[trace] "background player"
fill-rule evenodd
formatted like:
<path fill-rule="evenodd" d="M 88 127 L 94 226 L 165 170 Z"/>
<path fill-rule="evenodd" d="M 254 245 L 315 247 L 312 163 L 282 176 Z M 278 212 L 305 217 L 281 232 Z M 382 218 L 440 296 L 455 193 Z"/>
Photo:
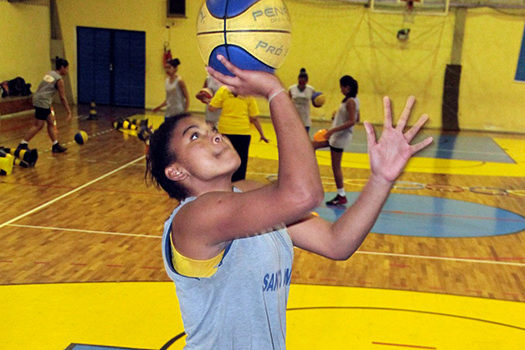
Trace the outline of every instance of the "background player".
<path fill-rule="evenodd" d="M 332 169 L 337 189 L 337 195 L 331 200 L 325 203 L 328 205 L 343 205 L 347 203 L 344 187 L 344 182 L 341 164 L 344 150 L 349 144 L 352 138 L 354 125 L 360 120 L 360 114 L 359 101 L 357 97 L 358 89 L 358 83 L 352 76 L 344 75 L 340 80 L 340 85 L 341 93 L 345 96 L 336 112 L 330 129 L 328 129 L 325 135 L 326 141 L 312 141 L 314 149 L 325 147 L 330 147 Z"/>
<path fill-rule="evenodd" d="M 308 75 L 305 68 L 301 68 L 298 77 L 298 83 L 290 86 L 288 90 L 289 95 L 293 102 L 302 120 L 308 134 L 311 125 L 310 107 L 312 96 L 315 92 L 315 90 L 312 86 L 307 84 L 308 82 Z"/>
<path fill-rule="evenodd" d="M 177 73 L 181 61 L 177 58 L 167 61 L 165 66 L 165 70 L 167 77 L 165 81 L 166 99 L 158 106 L 153 109 L 154 113 L 158 111 L 163 107 L 166 106 L 165 114 L 165 118 L 186 112 L 189 106 L 189 101 L 188 92 L 185 83 Z"/>
<path fill-rule="evenodd" d="M 19 149 L 28 149 L 28 143 L 43 127 L 46 122 L 48 134 L 52 142 L 52 153 L 63 153 L 68 149 L 59 144 L 58 139 L 58 131 L 56 125 L 56 119 L 54 111 L 52 107 L 53 98 L 57 90 L 59 93 L 60 99 L 67 112 L 67 116 L 66 120 L 69 122 L 73 116 L 65 94 L 65 86 L 62 77 L 68 73 L 69 69 L 69 64 L 67 60 L 57 57 L 55 63 L 55 69 L 47 73 L 38 87 L 32 98 L 32 102 L 35 110 L 35 118 L 34 122 L 18 146 Z"/>

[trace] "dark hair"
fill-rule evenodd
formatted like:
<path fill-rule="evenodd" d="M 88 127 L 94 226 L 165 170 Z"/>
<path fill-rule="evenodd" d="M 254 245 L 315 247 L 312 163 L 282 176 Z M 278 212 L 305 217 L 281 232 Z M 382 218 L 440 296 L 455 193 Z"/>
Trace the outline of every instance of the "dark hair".
<path fill-rule="evenodd" d="M 178 182 L 170 180 L 165 174 L 165 169 L 177 159 L 176 155 L 170 150 L 170 143 L 173 133 L 173 131 L 180 120 L 192 116 L 188 113 L 182 113 L 166 119 L 151 136 L 150 140 L 149 149 L 146 158 L 146 167 L 145 178 L 150 180 L 157 186 L 159 186 L 167 192 L 171 198 L 175 198 L 180 201 L 186 198 L 189 194 L 187 190 Z"/>
<path fill-rule="evenodd" d="M 180 60 L 178 58 L 174 58 L 174 59 L 168 61 L 167 63 L 169 64 L 175 68 L 179 65 L 180 65 Z"/>
<path fill-rule="evenodd" d="M 55 60 L 55 64 L 56 70 L 58 70 L 63 67 L 68 67 L 69 65 L 68 61 L 65 59 L 60 58 L 57 56 Z"/>
<path fill-rule="evenodd" d="M 306 78 L 304 79 L 308 80 L 308 75 L 305 68 L 301 68 L 299 73 L 298 78 Z"/>
<path fill-rule="evenodd" d="M 352 98 L 357 96 L 358 90 L 358 82 L 352 77 L 348 75 L 346 75 L 340 78 L 340 85 L 346 87 L 350 87 L 350 91 L 347 94 L 343 100 L 344 103 L 348 98 Z"/>

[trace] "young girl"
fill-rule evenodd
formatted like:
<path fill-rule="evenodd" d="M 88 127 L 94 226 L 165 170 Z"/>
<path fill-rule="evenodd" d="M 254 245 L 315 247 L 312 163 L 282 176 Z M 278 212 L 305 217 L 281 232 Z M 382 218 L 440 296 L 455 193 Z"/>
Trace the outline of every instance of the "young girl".
<path fill-rule="evenodd" d="M 315 92 L 315 90 L 312 86 L 308 85 L 308 75 L 305 68 L 301 68 L 300 72 L 298 76 L 298 83 L 293 85 L 289 87 L 288 92 L 290 97 L 295 105 L 298 112 L 302 120 L 305 127 L 307 134 L 311 126 L 310 107 L 312 97 Z"/>
<path fill-rule="evenodd" d="M 371 176 L 360 197 L 334 224 L 309 214 L 324 197 L 314 152 L 293 104 L 277 78 L 269 73 L 239 70 L 219 54 L 218 58 L 235 76 L 227 76 L 208 68 L 209 73 L 237 94 L 262 96 L 268 98 L 272 122 L 277 136 L 279 156 L 278 181 L 264 186 L 245 181 L 232 185 L 231 176 L 241 163 L 229 140 L 201 118 L 183 115 L 169 119 L 156 130 L 152 137 L 147 162 L 147 172 L 172 197 L 181 201 L 165 224 L 162 245 L 165 266 L 170 277 L 174 280 L 185 329 L 187 349 L 285 349 L 286 312 L 294 245 L 332 259 L 347 259 L 359 246 L 371 228 L 383 205 L 393 184 L 412 154 L 430 144 L 431 138 L 413 146 L 409 144 L 427 118 L 423 117 L 407 132 L 402 134 L 415 98 L 410 98 L 396 129 L 392 125 L 389 99 L 384 98 L 385 128 L 378 144 L 372 125 L 366 124 L 371 166 Z"/>
<path fill-rule="evenodd" d="M 325 133 L 326 141 L 312 141 L 314 149 L 326 147 L 330 146 L 332 168 L 337 189 L 337 196 L 325 204 L 329 205 L 342 205 L 347 203 L 341 165 L 342 157 L 345 147 L 351 142 L 353 131 L 353 126 L 360 120 L 360 114 L 359 101 L 357 97 L 358 89 L 358 84 L 356 80 L 350 76 L 346 75 L 340 79 L 340 85 L 341 93 L 345 96 L 341 104 L 334 117 L 331 128 Z"/>
<path fill-rule="evenodd" d="M 18 149 L 28 149 L 28 143 L 43 127 L 47 123 L 47 131 L 52 143 L 52 153 L 62 153 L 68 149 L 61 145 L 58 140 L 58 133 L 55 114 L 52 106 L 54 95 L 58 91 L 61 101 L 67 112 L 66 121 L 70 121 L 72 117 L 72 113 L 67 100 L 65 92 L 65 86 L 63 78 L 69 72 L 69 64 L 67 60 L 57 57 L 55 63 L 55 69 L 47 73 L 39 85 L 37 90 L 33 95 L 32 100 L 35 111 L 35 119 L 33 123 L 18 146 Z"/>
<path fill-rule="evenodd" d="M 186 86 L 184 82 L 177 73 L 180 62 L 178 57 L 167 62 L 165 66 L 165 71 L 168 76 L 165 81 L 166 98 L 165 101 L 152 110 L 155 112 L 159 111 L 162 107 L 166 106 L 165 115 L 165 119 L 175 115 L 183 113 L 187 111 L 189 106 L 189 100 Z"/>

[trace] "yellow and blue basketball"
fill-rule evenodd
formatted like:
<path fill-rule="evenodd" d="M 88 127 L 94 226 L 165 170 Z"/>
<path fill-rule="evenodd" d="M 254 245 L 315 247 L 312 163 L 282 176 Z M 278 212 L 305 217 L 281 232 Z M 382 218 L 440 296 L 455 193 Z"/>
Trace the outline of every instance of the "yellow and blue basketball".
<path fill-rule="evenodd" d="M 311 100 L 314 107 L 319 108 L 323 106 L 325 102 L 325 97 L 323 93 L 321 92 L 315 92 L 312 96 Z"/>
<path fill-rule="evenodd" d="M 0 175 L 9 175 L 11 174 L 13 169 L 14 157 L 10 154 L 0 151 Z"/>
<path fill-rule="evenodd" d="M 88 135 L 85 131 L 81 130 L 75 134 L 74 138 L 77 144 L 82 145 L 86 143 L 88 139 Z"/>
<path fill-rule="evenodd" d="M 241 69 L 256 70 L 273 73 L 275 69 L 281 66 L 289 50 L 291 42 L 291 24 L 288 10 L 282 0 L 206 0 L 202 6 L 197 19 L 197 37 L 201 55 L 207 65 L 224 74 L 233 75 L 217 59 L 218 54 L 225 56 L 228 60 Z"/>

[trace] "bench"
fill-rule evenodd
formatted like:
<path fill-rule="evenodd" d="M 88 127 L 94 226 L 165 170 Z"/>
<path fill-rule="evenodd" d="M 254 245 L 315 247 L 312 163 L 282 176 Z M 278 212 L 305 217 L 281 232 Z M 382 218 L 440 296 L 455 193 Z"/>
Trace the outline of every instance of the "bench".
<path fill-rule="evenodd" d="M 28 96 L 16 96 L 0 98 L 0 117 L 7 117 L 8 115 L 12 115 L 17 114 L 21 112 L 27 112 L 33 109 L 32 100 L 32 95 Z"/>

